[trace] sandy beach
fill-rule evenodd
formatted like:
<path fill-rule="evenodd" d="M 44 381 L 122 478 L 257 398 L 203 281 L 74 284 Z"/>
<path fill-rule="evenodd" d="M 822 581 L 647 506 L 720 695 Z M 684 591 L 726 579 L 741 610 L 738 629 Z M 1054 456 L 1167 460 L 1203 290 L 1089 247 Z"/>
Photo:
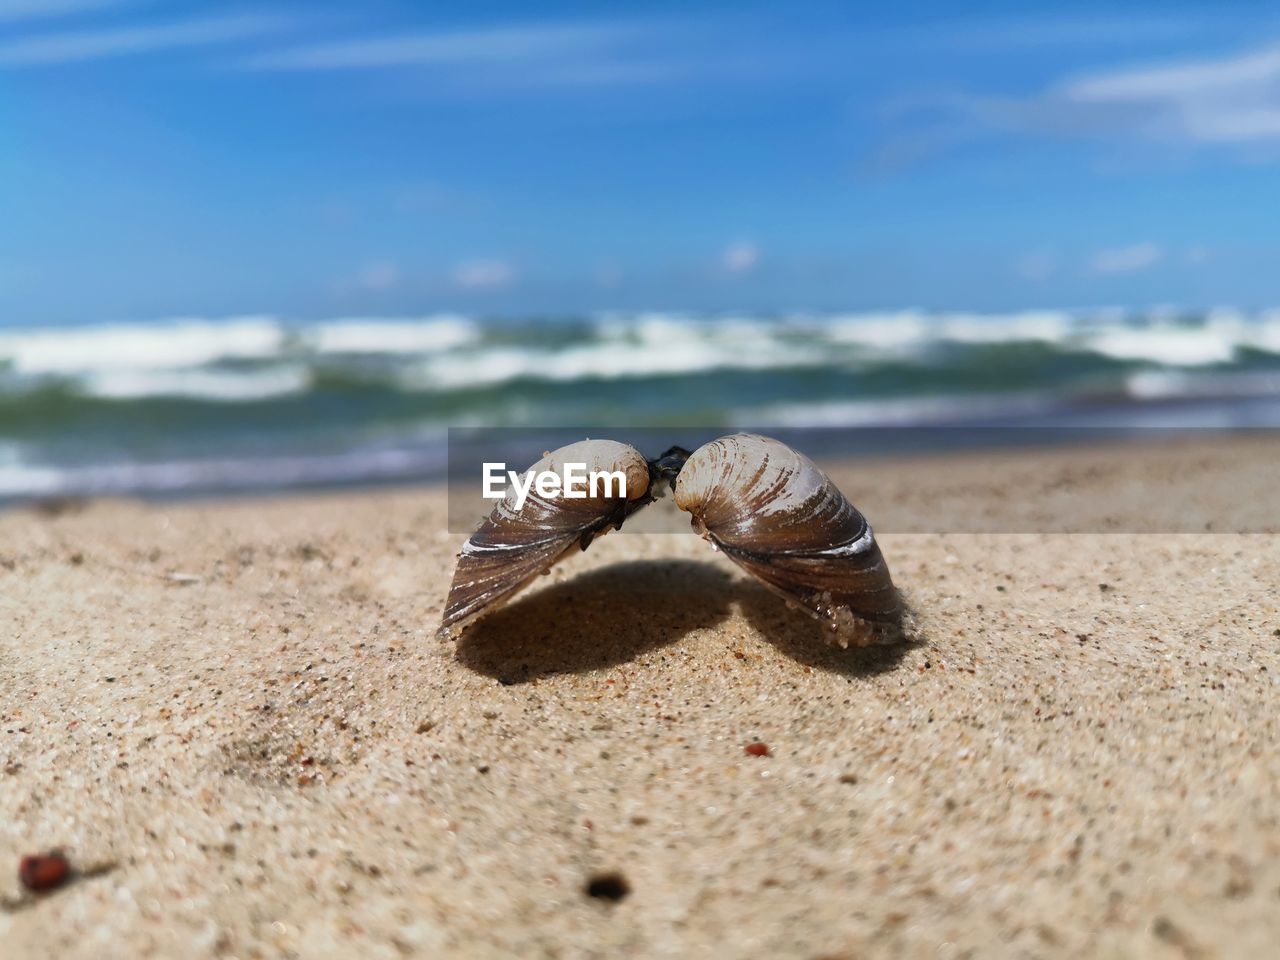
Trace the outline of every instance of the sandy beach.
<path fill-rule="evenodd" d="M 454 643 L 434 636 L 461 536 L 446 532 L 444 493 L 419 489 L 184 504 L 94 503 L 0 515 L 0 952 L 6 958 L 474 957 L 1263 957 L 1280 937 L 1280 549 L 1275 534 L 883 532 L 883 551 L 919 618 L 914 644 L 860 652 L 825 648 L 811 621 L 785 607 L 694 536 L 609 536 Z M 1010 453 L 1024 487 L 993 479 L 982 456 L 840 466 L 831 474 L 873 520 L 942 494 L 961 511 L 1023 510 L 1040 488 L 1085 491 L 1102 506 L 1164 466 L 1219 464 L 1225 499 L 1275 473 L 1280 445 L 1224 443 L 1215 448 Z M 20 856 L 62 847 L 82 874 L 61 890 L 33 899 L 17 883 Z"/>

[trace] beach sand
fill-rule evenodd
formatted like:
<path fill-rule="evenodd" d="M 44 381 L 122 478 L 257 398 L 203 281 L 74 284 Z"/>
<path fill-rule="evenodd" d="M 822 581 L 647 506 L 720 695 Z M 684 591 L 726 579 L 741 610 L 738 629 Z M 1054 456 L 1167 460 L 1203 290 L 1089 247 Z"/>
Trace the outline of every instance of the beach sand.
<path fill-rule="evenodd" d="M 919 617 L 919 640 L 899 648 L 848 652 L 824 647 L 813 622 L 785 607 L 694 536 L 610 535 L 455 643 L 434 637 L 461 535 L 446 533 L 441 491 L 409 490 L 186 504 L 101 503 L 0 516 L 0 952 L 6 960 L 55 957 L 673 957 L 1263 957 L 1280 938 L 1280 540 L 1271 534 L 883 533 L 882 549 Z M 1280 446 L 1233 445 L 1096 453 L 1108 469 L 1088 469 L 1089 451 L 1011 453 L 1024 486 L 993 477 L 982 455 L 844 466 L 832 474 L 872 518 L 943 493 L 957 509 L 998 514 L 1063 483 L 1104 503 L 1152 462 L 1225 464 L 1251 477 L 1280 461 Z M 63 847 L 84 875 L 41 899 L 21 894 L 16 867 L 22 854 Z"/>

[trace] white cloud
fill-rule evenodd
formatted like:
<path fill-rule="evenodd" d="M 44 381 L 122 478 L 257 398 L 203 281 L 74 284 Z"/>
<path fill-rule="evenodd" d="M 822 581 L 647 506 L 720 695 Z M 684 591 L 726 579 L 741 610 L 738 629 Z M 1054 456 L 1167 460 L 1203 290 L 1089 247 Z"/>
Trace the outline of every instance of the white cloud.
<path fill-rule="evenodd" d="M 453 276 L 455 284 L 461 288 L 475 290 L 500 288 L 508 285 L 515 279 L 515 270 L 508 262 L 496 259 L 486 259 L 465 262 L 460 264 L 455 268 Z"/>
<path fill-rule="evenodd" d="M 635 48 L 635 41 L 662 36 L 651 23 L 616 21 L 549 25 L 517 24 L 480 29 L 384 35 L 287 47 L 243 58 L 237 65 L 251 71 L 300 72 L 407 69 L 432 70 L 452 83 L 435 85 L 434 93 L 514 88 L 523 90 L 564 87 L 609 87 L 661 83 L 688 72 L 689 67 Z"/>
<path fill-rule="evenodd" d="M 50 18 L 91 11 L 120 5 L 128 0 L 0 0 L 0 22 Z"/>
<path fill-rule="evenodd" d="M 1124 65 L 1061 79 L 1030 95 L 1001 98 L 951 92 L 941 96 L 914 99 L 890 105 L 899 116 L 909 112 L 923 118 L 917 129 L 895 132 L 880 150 L 879 165 L 892 167 L 970 141 L 983 129 L 1005 134 L 1091 140 L 1122 144 L 1140 140 L 1171 144 L 1244 148 L 1273 147 L 1280 142 L 1280 43 L 1270 43 L 1227 56 L 1195 58 L 1144 66 Z"/>
<path fill-rule="evenodd" d="M 614 263 L 608 262 L 600 265 L 596 271 L 596 281 L 598 286 L 605 289 L 613 289 L 617 287 L 623 282 L 625 275 L 621 267 Z"/>
<path fill-rule="evenodd" d="M 1070 99 L 1096 101 L 1150 99 L 1166 99 L 1189 95 L 1201 95 L 1242 86 L 1250 86 L 1280 78 L 1280 44 L 1260 50 L 1225 58 L 1184 61 L 1161 66 L 1104 72 L 1076 80 L 1066 85 L 1062 93 Z"/>
<path fill-rule="evenodd" d="M 39 35 L 0 44 L 0 67 L 27 67 L 79 62 L 187 47 L 221 43 L 258 34 L 281 25 L 279 18 L 262 15 L 241 15 L 178 21 L 165 24 L 90 30 Z"/>
<path fill-rule="evenodd" d="M 1206 143 L 1233 143 L 1280 139 L 1280 43 L 1226 57 L 1183 61 L 1160 66 L 1110 71 L 1079 78 L 1059 86 L 1052 95 L 1072 104 L 1116 108 L 1130 107 L 1147 114 L 1149 132 Z"/>
<path fill-rule="evenodd" d="M 1128 246 L 1097 251 L 1090 262 L 1093 272 L 1106 274 L 1135 272 L 1153 266 L 1163 258 L 1164 252 L 1161 247 L 1152 242 L 1145 242 Z"/>
<path fill-rule="evenodd" d="M 745 241 L 738 241 L 729 245 L 722 255 L 722 264 L 724 269 L 731 274 L 744 274 L 749 272 L 757 266 L 760 260 L 760 251 L 755 244 Z"/>
<path fill-rule="evenodd" d="M 1017 270 L 1020 275 L 1027 280 L 1038 281 L 1047 279 L 1055 273 L 1058 265 L 1057 259 L 1053 254 L 1046 251 L 1034 251 L 1023 256 L 1017 263 Z"/>
<path fill-rule="evenodd" d="M 357 277 L 358 285 L 366 290 L 379 291 L 385 291 L 395 286 L 399 281 L 401 275 L 399 267 L 395 263 L 382 261 L 366 264 L 360 271 Z"/>
<path fill-rule="evenodd" d="M 513 26 L 480 30 L 387 36 L 361 40 L 325 43 L 280 50 L 247 60 L 243 65 L 247 69 L 289 71 L 360 69 L 426 65 L 526 62 L 532 60 L 555 60 L 566 55 L 599 51 L 629 33 L 625 28 L 605 25 L 564 25 L 560 26 Z"/>

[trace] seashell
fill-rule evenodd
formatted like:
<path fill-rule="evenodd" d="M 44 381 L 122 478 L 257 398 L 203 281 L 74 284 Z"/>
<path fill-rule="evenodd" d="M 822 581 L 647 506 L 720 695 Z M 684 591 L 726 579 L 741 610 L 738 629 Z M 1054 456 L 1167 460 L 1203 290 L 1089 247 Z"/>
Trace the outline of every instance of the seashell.
<path fill-rule="evenodd" d="M 903 607 L 869 523 L 810 459 L 777 440 L 757 435 L 743 434 L 720 438 L 697 449 L 685 462 L 675 482 L 675 504 L 691 514 L 694 530 L 778 595 L 828 623 L 839 645 L 864 645 L 893 634 L 900 622 Z"/>
<path fill-rule="evenodd" d="M 496 607 L 578 547 L 584 551 L 595 538 L 621 526 L 628 516 L 653 500 L 663 482 L 674 490 L 676 506 L 689 512 L 696 532 L 792 606 L 802 608 L 831 628 L 832 639 L 843 647 L 899 638 L 905 612 L 869 523 L 811 460 L 776 439 L 743 433 L 712 441 L 692 453 L 675 446 L 650 462 L 631 446 L 607 440 L 581 441 L 547 454 L 530 471 L 563 473 L 565 463 L 585 463 L 587 472 L 620 471 L 626 475 L 626 497 L 544 498 L 532 489 L 520 508 L 512 490 L 465 544 L 459 557 L 440 630 L 446 636 Z"/>
<path fill-rule="evenodd" d="M 626 476 L 626 497 L 588 496 L 584 498 L 542 497 L 532 488 L 519 510 L 514 489 L 510 491 L 466 542 L 459 555 L 440 630 L 445 634 L 458 630 L 485 613 L 491 611 L 578 547 L 584 551 L 595 538 L 620 527 L 628 516 L 650 501 L 650 469 L 644 457 L 630 445 L 608 440 L 586 440 L 564 446 L 545 456 L 529 470 L 562 473 L 565 463 L 585 464 L 587 472 L 620 471 Z"/>

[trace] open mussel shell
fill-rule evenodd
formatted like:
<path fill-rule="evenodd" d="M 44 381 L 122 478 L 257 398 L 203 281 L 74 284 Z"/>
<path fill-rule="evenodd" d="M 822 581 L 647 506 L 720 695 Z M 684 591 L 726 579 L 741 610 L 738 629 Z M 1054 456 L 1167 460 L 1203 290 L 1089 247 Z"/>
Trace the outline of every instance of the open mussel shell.
<path fill-rule="evenodd" d="M 811 460 L 776 439 L 742 433 L 718 439 L 697 449 L 680 469 L 675 488 L 676 505 L 692 514 L 694 528 L 727 556 L 776 593 L 827 623 L 839 645 L 863 645 L 892 637 L 901 623 L 901 601 L 869 523 Z"/>
<path fill-rule="evenodd" d="M 597 490 L 598 496 L 541 498 L 534 487 L 518 510 L 513 487 L 466 542 L 459 555 L 440 630 L 447 635 L 457 631 L 506 600 L 569 553 L 586 549 L 594 538 L 621 526 L 626 517 L 649 501 L 650 474 L 646 459 L 630 445 L 608 440 L 585 440 L 565 446 L 547 454 L 529 469 L 535 472 L 551 471 L 563 475 L 565 464 L 585 464 L 588 475 L 598 471 L 621 472 L 626 476 L 625 495 L 604 496 L 603 484 Z"/>

